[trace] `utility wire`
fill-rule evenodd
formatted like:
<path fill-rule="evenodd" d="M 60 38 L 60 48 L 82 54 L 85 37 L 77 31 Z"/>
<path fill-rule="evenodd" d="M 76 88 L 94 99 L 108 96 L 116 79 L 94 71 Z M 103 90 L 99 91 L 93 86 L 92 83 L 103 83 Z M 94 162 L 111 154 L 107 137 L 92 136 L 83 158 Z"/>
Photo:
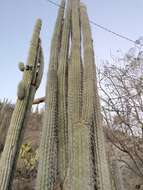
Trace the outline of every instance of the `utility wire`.
<path fill-rule="evenodd" d="M 137 42 L 121 34 L 115 32 L 97 23 L 93 21 L 89 20 L 90 23 L 95 26 L 105 31 L 117 36 L 118 37 L 119 37 L 133 43 L 135 43 Z M 48 2 L 58 7 L 60 7 L 62 6 L 57 3 L 51 0 L 47 0 Z"/>
<path fill-rule="evenodd" d="M 62 6 L 57 3 L 51 0 L 47 0 L 48 2 L 58 7 L 60 7 Z"/>
<path fill-rule="evenodd" d="M 94 22 L 90 20 L 90 23 L 98 27 L 99 28 L 103 29 L 103 30 L 113 34 L 114 35 L 118 36 L 119 37 L 129 41 L 135 43 L 135 41 L 125 36 L 115 32 L 109 29 Z"/>

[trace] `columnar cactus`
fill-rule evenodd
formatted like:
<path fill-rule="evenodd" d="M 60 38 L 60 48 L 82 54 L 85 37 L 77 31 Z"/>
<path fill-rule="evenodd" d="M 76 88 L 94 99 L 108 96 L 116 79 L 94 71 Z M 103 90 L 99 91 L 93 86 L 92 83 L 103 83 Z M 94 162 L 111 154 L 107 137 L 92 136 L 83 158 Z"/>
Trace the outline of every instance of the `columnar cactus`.
<path fill-rule="evenodd" d="M 64 13 L 63 4 L 60 7 L 51 48 L 51 53 L 48 76 L 46 91 L 46 105 L 40 150 L 40 155 L 36 188 L 39 190 L 53 190 L 57 188 L 61 190 L 111 190 L 110 178 L 108 168 L 105 151 L 104 136 L 101 121 L 99 98 L 97 88 L 96 74 L 93 47 L 89 22 L 86 9 L 84 5 L 80 5 L 80 0 L 68 0 L 68 3 L 65 15 L 64 23 L 62 23 Z M 81 29 L 82 27 L 83 55 L 83 63 L 82 65 L 81 46 Z"/>
<path fill-rule="evenodd" d="M 71 25 L 71 0 L 69 0 L 67 6 L 65 18 L 63 26 L 63 30 L 61 42 L 61 49 L 59 58 L 58 77 L 58 167 L 59 177 L 62 183 L 65 177 L 65 173 L 67 168 L 68 158 L 68 132 L 67 113 L 67 89 L 68 75 L 68 63 L 69 45 L 69 41 Z"/>
<path fill-rule="evenodd" d="M 22 132 L 25 126 L 28 114 L 32 105 L 35 93 L 40 84 L 43 71 L 43 59 L 42 52 L 39 35 L 40 34 L 41 26 L 41 21 L 39 18 L 36 23 L 31 43 L 28 60 L 27 59 L 27 64 L 24 69 L 23 77 L 22 81 L 19 86 L 18 91 L 18 97 L 12 117 L 5 144 L 3 152 L 1 157 L 0 164 L 0 189 L 3 190 L 7 190 L 11 188 L 11 181 L 14 171 L 14 169 L 16 162 L 22 135 L 23 132 Z"/>
<path fill-rule="evenodd" d="M 88 128 L 84 123 L 81 118 L 82 112 L 82 74 L 81 51 L 81 36 L 79 8 L 79 1 L 77 0 L 73 0 L 72 3 L 72 34 L 71 55 L 68 73 L 68 137 L 69 141 L 68 145 L 69 151 L 69 160 L 68 164 L 69 170 L 69 175 L 67 172 L 67 176 L 68 186 L 65 185 L 65 189 L 77 190 L 80 189 L 89 189 L 92 185 L 91 186 L 90 169 L 91 164 L 90 153 L 90 132 Z"/>
<path fill-rule="evenodd" d="M 93 133 L 94 139 L 94 158 L 96 173 L 97 188 L 101 189 L 102 190 L 107 190 L 107 189 L 111 190 L 111 186 L 109 170 L 107 161 L 106 156 L 105 148 L 104 135 L 101 119 L 101 113 L 99 99 L 97 83 L 95 66 L 94 61 L 94 54 L 91 36 L 91 34 L 89 22 L 85 6 L 81 5 L 81 17 L 83 33 L 84 54 L 85 72 L 87 73 L 84 80 L 86 80 L 84 86 L 85 84 L 85 96 L 89 98 L 84 98 L 87 103 L 88 107 L 83 110 L 83 116 L 85 112 L 89 110 L 89 111 L 88 115 L 87 113 L 85 119 L 89 118 L 89 120 L 90 124 L 92 120 L 92 124 L 93 123 L 92 127 L 94 127 L 94 135 Z"/>
<path fill-rule="evenodd" d="M 54 33 L 51 46 L 49 69 L 48 74 L 46 90 L 46 95 L 45 102 L 46 106 L 45 110 L 43 127 L 42 132 L 42 134 L 40 146 L 40 155 L 37 178 L 36 187 L 37 190 L 53 190 L 57 183 L 59 183 L 57 177 L 57 111 L 58 97 L 57 74 L 58 62 L 59 54 L 59 50 L 61 42 L 61 38 L 63 21 L 64 11 L 65 1 L 62 1 L 59 11 L 57 19 Z"/>

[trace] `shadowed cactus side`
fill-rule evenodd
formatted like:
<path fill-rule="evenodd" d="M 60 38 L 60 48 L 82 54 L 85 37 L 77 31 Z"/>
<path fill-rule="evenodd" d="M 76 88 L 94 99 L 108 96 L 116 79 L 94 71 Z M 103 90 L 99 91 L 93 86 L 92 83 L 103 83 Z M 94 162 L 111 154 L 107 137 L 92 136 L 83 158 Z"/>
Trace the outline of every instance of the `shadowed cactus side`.
<path fill-rule="evenodd" d="M 42 135 L 40 145 L 40 156 L 38 169 L 38 173 L 36 183 L 36 190 L 52 190 L 56 184 L 57 183 L 57 119 L 58 91 L 58 83 L 57 76 L 58 62 L 61 39 L 63 21 L 64 11 L 65 1 L 62 1 L 61 4 L 58 15 L 56 23 L 53 37 L 51 45 L 50 60 L 48 74 L 46 90 L 46 95 L 45 102 L 46 106 L 45 110 L 43 127 L 42 131 Z"/>
<path fill-rule="evenodd" d="M 41 25 L 41 21 L 39 18 L 36 23 L 31 43 L 28 60 L 27 61 L 27 66 L 26 64 L 27 69 L 24 69 L 22 82 L 20 83 L 18 91 L 18 97 L 12 117 L 5 144 L 3 152 L 1 157 L 0 164 L 0 189 L 3 190 L 7 190 L 11 188 L 11 184 L 15 166 L 16 165 L 17 157 L 19 150 L 19 148 L 21 144 L 22 132 L 25 126 L 27 120 L 27 116 L 31 108 L 35 93 L 41 81 L 40 77 L 38 82 L 37 79 L 40 73 L 43 73 L 43 62 L 41 62 L 41 58 L 42 52 L 39 35 L 40 35 Z M 27 68 L 32 68 L 30 69 Z"/>

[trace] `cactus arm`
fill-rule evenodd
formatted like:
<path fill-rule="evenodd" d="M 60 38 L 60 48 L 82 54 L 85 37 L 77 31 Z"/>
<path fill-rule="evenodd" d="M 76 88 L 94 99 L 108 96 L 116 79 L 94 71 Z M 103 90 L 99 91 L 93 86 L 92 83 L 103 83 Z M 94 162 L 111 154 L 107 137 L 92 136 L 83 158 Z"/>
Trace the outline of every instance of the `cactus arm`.
<path fill-rule="evenodd" d="M 39 190 L 51 190 L 55 187 L 53 186 L 58 183 L 57 180 L 57 106 L 58 102 L 57 97 L 58 92 L 57 79 L 57 72 L 58 64 L 59 52 L 60 42 L 62 32 L 62 28 L 64 12 L 65 1 L 62 1 L 61 4 L 58 14 L 53 37 L 51 45 L 50 61 L 48 73 L 45 102 L 46 106 L 45 110 L 43 127 L 42 131 L 42 135 L 40 145 L 40 157 L 39 161 L 37 178 L 36 183 L 36 189 Z"/>
<path fill-rule="evenodd" d="M 65 18 L 64 22 L 63 29 L 61 44 L 61 49 L 59 58 L 58 77 L 58 167 L 59 177 L 62 182 L 64 179 L 67 166 L 68 158 L 68 147 L 67 149 L 68 141 L 68 133 L 67 114 L 67 83 L 68 79 L 67 75 L 68 63 L 69 43 L 70 30 L 71 26 L 71 0 L 68 0 Z"/>
<path fill-rule="evenodd" d="M 35 74 L 36 70 L 35 69 L 37 66 L 37 62 L 36 57 L 37 53 L 37 49 L 39 45 L 39 37 L 41 26 L 41 21 L 39 18 L 36 23 L 31 44 L 29 55 L 27 63 L 28 67 L 33 69 L 25 70 L 24 70 L 22 83 L 25 89 L 25 96 L 20 99 L 18 97 L 16 104 L 12 117 L 11 121 L 6 140 L 4 149 L 1 157 L 0 164 L 0 189 L 5 190 L 7 190 L 11 188 L 11 181 L 14 171 L 15 163 L 16 165 L 17 156 L 21 142 L 22 131 L 26 123 L 26 119 L 31 107 L 34 97 L 36 90 L 36 86 L 32 86 L 32 82 L 35 78 Z"/>
<path fill-rule="evenodd" d="M 88 105 L 88 110 L 87 108 L 88 113 L 84 116 L 85 110 L 84 108 L 83 111 L 83 116 L 87 119 L 89 118 L 89 121 L 92 121 L 92 116 L 93 118 L 93 123 L 92 127 L 94 128 L 94 139 L 95 154 L 94 152 L 95 160 L 95 166 L 97 165 L 96 179 L 99 175 L 97 188 L 101 188 L 99 189 L 104 190 L 108 189 L 111 190 L 111 185 L 110 178 L 109 169 L 107 161 L 105 149 L 104 134 L 102 125 L 101 120 L 101 113 L 100 106 L 97 83 L 95 66 L 94 61 L 94 57 L 92 41 L 91 35 L 90 26 L 87 14 L 86 7 L 83 5 L 81 5 L 81 14 L 83 33 L 84 53 L 84 59 L 85 67 L 87 72 L 85 74 L 85 78 L 88 82 L 84 84 L 86 88 L 84 88 L 84 94 L 85 98 L 87 95 L 87 100 L 86 104 Z M 94 113 L 93 115 L 90 113 Z"/>

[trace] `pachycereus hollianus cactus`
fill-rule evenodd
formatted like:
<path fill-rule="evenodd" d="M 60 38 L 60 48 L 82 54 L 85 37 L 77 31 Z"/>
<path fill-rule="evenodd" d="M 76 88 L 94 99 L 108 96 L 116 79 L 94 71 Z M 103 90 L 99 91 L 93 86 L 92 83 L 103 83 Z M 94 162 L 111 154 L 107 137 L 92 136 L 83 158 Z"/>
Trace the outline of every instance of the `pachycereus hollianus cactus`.
<path fill-rule="evenodd" d="M 40 148 L 40 155 L 37 180 L 36 185 L 36 190 L 106 190 L 111 190 L 110 178 L 106 156 L 103 129 L 101 119 L 100 105 L 97 84 L 95 63 L 93 45 L 91 31 L 87 11 L 85 5 L 81 4 L 79 0 L 67 0 L 65 9 L 65 1 L 62 1 L 59 10 L 51 46 L 51 50 L 49 67 L 46 90 L 46 108 L 44 118 Z"/>

